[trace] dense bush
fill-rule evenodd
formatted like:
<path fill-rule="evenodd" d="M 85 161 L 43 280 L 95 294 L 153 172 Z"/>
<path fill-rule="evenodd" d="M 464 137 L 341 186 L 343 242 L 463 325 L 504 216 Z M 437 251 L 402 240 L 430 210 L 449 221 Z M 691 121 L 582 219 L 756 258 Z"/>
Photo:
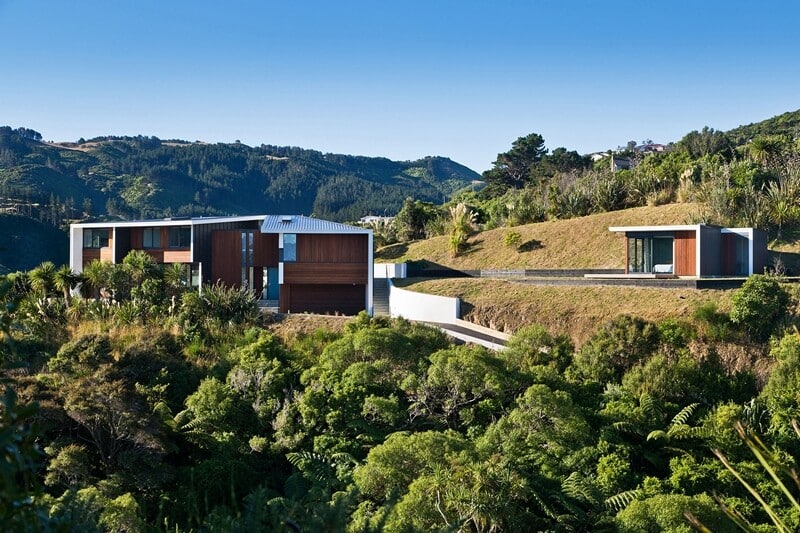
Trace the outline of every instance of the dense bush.
<path fill-rule="evenodd" d="M 786 314 L 789 301 L 789 295 L 780 285 L 776 279 L 765 275 L 754 275 L 749 277 L 733 297 L 733 306 L 730 316 L 733 323 L 738 325 L 756 341 L 766 341 L 770 335 L 780 327 Z"/>

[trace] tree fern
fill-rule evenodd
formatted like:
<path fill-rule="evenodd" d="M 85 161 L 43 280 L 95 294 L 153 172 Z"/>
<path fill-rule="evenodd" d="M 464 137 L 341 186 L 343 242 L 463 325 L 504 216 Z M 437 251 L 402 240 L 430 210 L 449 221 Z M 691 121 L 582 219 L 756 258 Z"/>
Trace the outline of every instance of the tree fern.
<path fill-rule="evenodd" d="M 644 492 L 640 489 L 635 489 L 622 492 L 608 498 L 604 502 L 606 508 L 617 512 L 623 509 L 633 501 L 640 498 Z"/>

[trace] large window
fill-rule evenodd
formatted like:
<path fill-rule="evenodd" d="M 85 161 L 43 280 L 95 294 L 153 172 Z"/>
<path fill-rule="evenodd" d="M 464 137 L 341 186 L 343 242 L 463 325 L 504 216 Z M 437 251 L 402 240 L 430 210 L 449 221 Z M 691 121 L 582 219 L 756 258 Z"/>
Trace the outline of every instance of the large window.
<path fill-rule="evenodd" d="M 179 227 L 170 227 L 169 234 L 169 248 L 190 248 L 191 240 L 191 228 L 187 226 L 181 226 Z"/>
<path fill-rule="evenodd" d="M 161 237 L 160 228 L 144 228 L 143 231 L 143 248 L 148 249 L 156 249 L 161 248 Z"/>
<path fill-rule="evenodd" d="M 83 248 L 98 248 L 107 247 L 109 244 L 109 229 L 83 229 Z"/>
<path fill-rule="evenodd" d="M 296 244 L 297 234 L 284 234 L 283 239 L 283 262 L 293 262 L 297 260 L 297 248 Z"/>
<path fill-rule="evenodd" d="M 628 237 L 628 273 L 655 273 L 670 274 L 674 273 L 673 262 L 673 237 Z"/>

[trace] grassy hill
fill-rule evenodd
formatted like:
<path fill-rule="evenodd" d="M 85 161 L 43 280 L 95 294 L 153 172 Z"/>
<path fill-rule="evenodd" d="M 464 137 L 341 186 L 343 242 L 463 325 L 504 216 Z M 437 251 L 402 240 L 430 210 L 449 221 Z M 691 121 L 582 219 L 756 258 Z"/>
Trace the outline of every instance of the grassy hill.
<path fill-rule="evenodd" d="M 0 214 L 0 270 L 0 274 L 22 270 L 29 270 L 46 260 L 52 261 L 57 265 L 68 263 L 68 237 L 66 233 L 58 229 L 23 216 L 4 214 Z"/>
<path fill-rule="evenodd" d="M 564 220 L 556 220 L 508 228 L 499 228 L 478 233 L 470 238 L 468 251 L 456 258 L 449 252 L 448 237 L 442 236 L 406 244 L 391 245 L 377 251 L 376 260 L 383 262 L 426 261 L 432 264 L 462 270 L 496 269 L 623 268 L 625 255 L 623 238 L 608 231 L 608 226 L 668 224 L 685 224 L 693 222 L 693 216 L 699 212 L 699 205 L 684 203 L 650 207 L 644 207 L 604 213 Z M 504 245 L 504 236 L 510 231 L 515 231 L 522 235 L 519 248 L 512 248 Z"/>
<path fill-rule="evenodd" d="M 538 323 L 554 334 L 567 333 L 577 345 L 582 344 L 602 324 L 618 315 L 627 314 L 657 322 L 668 318 L 691 319 L 697 306 L 713 301 L 721 311 L 730 311 L 732 291 L 598 286 L 545 286 L 527 285 L 504 280 L 490 279 L 460 278 L 456 279 L 421 280 L 417 279 L 399 280 L 399 285 L 410 290 L 445 296 L 460 297 L 463 319 L 491 328 L 512 333 L 525 326 Z"/>
<path fill-rule="evenodd" d="M 657 322 L 667 318 L 690 319 L 698 305 L 714 302 L 722 312 L 730 309 L 732 291 L 590 286 L 548 286 L 528 285 L 498 279 L 420 279 L 399 280 L 399 285 L 415 291 L 461 298 L 463 319 L 511 333 L 526 325 L 538 323 L 553 333 L 568 333 L 579 346 L 603 323 L 620 314 L 630 314 Z M 438 237 L 409 244 L 389 246 L 379 251 L 378 260 L 390 262 L 417 261 L 461 270 L 502 269 L 624 268 L 625 251 L 622 237 L 607 230 L 610 226 L 672 224 L 691 224 L 700 206 L 696 204 L 670 204 L 661 206 L 636 208 L 564 220 L 557 220 L 509 228 L 500 228 L 479 233 L 470 238 L 471 248 L 462 256 L 453 258 L 449 251 L 447 237 Z M 503 245 L 503 236 L 512 229 L 522 235 L 520 251 Z"/>

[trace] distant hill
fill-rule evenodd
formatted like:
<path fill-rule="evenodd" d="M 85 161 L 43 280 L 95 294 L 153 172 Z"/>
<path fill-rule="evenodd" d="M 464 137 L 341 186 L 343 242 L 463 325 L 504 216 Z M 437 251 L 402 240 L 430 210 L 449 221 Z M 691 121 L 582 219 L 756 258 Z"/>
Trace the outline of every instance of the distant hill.
<path fill-rule="evenodd" d="M 35 267 L 43 261 L 49 260 L 59 265 L 68 263 L 68 237 L 66 233 L 50 225 L 19 215 L 0 214 L 0 270 L 0 274 L 21 270 L 26 271 Z"/>
<path fill-rule="evenodd" d="M 43 143 L 38 132 L 23 128 L 0 127 L 0 198 L 61 212 L 64 218 L 101 217 L 111 216 L 127 219 L 190 215 L 215 215 L 275 213 L 299 213 L 339 221 L 355 220 L 367 214 L 395 214 L 407 197 L 440 203 L 481 176 L 477 173 L 446 158 L 429 157 L 416 161 L 397 162 L 387 159 L 324 153 L 293 147 L 268 146 L 250 147 L 239 143 L 213 144 L 175 140 L 165 141 L 152 137 L 102 137 L 76 143 Z"/>
<path fill-rule="evenodd" d="M 737 145 L 741 145 L 746 143 L 755 137 L 762 135 L 787 135 L 791 138 L 796 138 L 800 137 L 800 110 L 788 112 L 759 122 L 747 125 L 743 125 L 726 132 L 729 138 Z"/>

